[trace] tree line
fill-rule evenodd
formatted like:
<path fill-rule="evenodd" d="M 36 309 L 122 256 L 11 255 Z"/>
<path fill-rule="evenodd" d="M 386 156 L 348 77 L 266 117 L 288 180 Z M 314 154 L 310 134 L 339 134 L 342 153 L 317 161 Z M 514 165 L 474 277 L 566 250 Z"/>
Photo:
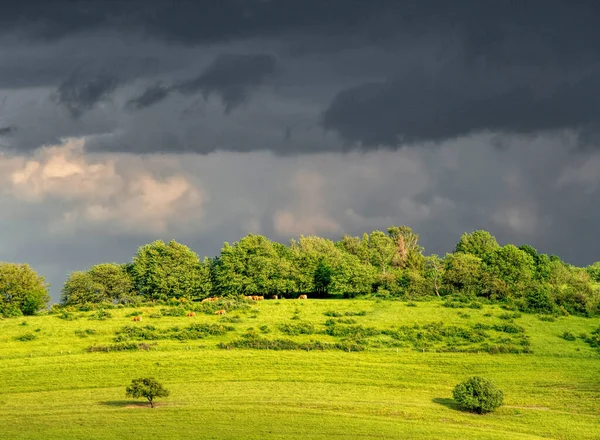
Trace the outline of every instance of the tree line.
<path fill-rule="evenodd" d="M 285 245 L 253 233 L 232 244 L 225 242 L 218 257 L 202 259 L 188 247 L 174 241 L 166 243 L 160 240 L 140 247 L 130 263 L 104 263 L 69 274 L 62 289 L 61 306 L 80 306 L 86 304 L 134 304 L 180 298 L 195 302 L 211 296 L 258 295 L 288 297 L 309 294 L 314 297 L 372 295 L 385 298 L 397 297 L 415 300 L 432 296 L 451 297 L 463 301 L 479 300 L 509 303 L 524 312 L 573 314 L 587 316 L 600 312 L 600 261 L 582 269 L 569 264 L 554 255 L 542 254 L 529 245 L 500 245 L 489 232 L 481 230 L 463 234 L 452 252 L 444 256 L 424 255 L 418 236 L 409 226 L 392 226 L 385 232 L 376 230 L 361 237 L 344 236 L 337 242 L 317 236 L 302 236 Z M 36 313 L 46 307 L 49 301 L 48 284 L 26 264 L 0 263 L 0 315 L 11 316 Z"/>

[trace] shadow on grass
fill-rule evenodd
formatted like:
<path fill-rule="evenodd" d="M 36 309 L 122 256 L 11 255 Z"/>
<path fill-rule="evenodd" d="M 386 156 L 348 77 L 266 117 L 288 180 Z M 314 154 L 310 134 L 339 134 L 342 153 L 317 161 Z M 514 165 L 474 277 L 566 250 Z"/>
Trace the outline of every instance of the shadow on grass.
<path fill-rule="evenodd" d="M 151 406 L 147 402 L 143 402 L 130 400 L 114 400 L 110 401 L 105 401 L 99 402 L 100 405 L 123 408 L 128 407 L 133 407 L 148 408 Z"/>
<path fill-rule="evenodd" d="M 455 401 L 453 399 L 447 398 L 436 398 L 432 399 L 432 403 L 433 402 L 446 407 L 453 410 L 460 411 L 462 410 L 461 406 Z"/>

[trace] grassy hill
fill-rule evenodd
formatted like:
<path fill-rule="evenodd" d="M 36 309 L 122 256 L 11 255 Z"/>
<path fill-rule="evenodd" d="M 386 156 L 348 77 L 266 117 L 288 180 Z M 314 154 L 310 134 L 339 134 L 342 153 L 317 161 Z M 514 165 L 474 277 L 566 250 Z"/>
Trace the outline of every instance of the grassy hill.
<path fill-rule="evenodd" d="M 0 320 L 0 437 L 8 439 L 143 439 L 255 439 L 408 438 L 481 439 L 597 439 L 600 426 L 600 353 L 591 340 L 579 336 L 599 328 L 600 318 L 540 317 L 504 310 L 497 306 L 445 307 L 441 301 L 415 303 L 363 300 L 271 300 L 248 304 L 228 304 L 226 316 L 198 312 L 195 317 L 171 316 L 183 313 L 190 307 L 147 307 L 108 310 L 109 317 L 95 311 Z M 453 386 L 473 374 L 491 378 L 505 394 L 505 405 L 494 413 L 482 416 L 460 411 L 451 399 Z M 171 397 L 159 400 L 156 409 L 125 397 L 125 388 L 133 378 L 153 375 L 171 391 Z M 561 337 L 567 331 L 576 336 L 572 342 Z M 134 313 L 142 316 L 142 322 L 132 322 Z"/>

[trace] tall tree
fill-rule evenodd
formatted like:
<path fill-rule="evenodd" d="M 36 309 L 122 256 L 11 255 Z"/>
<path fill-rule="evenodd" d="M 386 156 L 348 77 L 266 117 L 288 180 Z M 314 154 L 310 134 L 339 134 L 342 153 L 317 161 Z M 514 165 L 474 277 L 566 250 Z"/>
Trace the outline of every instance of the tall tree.
<path fill-rule="evenodd" d="M 135 287 L 142 296 L 151 299 L 166 299 L 172 297 L 183 297 L 189 299 L 197 299 L 202 298 L 206 291 L 206 284 L 211 281 L 205 277 L 198 255 L 184 245 L 180 244 L 173 240 L 167 243 L 159 240 L 140 247 L 132 262 L 131 270 Z"/>
<path fill-rule="evenodd" d="M 393 226 L 388 229 L 388 233 L 396 245 L 396 250 L 391 263 L 396 267 L 404 268 L 421 269 L 423 265 L 423 248 L 418 244 L 419 236 L 408 226 L 405 225 L 401 226 Z"/>
<path fill-rule="evenodd" d="M 455 248 L 455 252 L 465 253 L 474 255 L 480 258 L 482 258 L 499 248 L 499 245 L 494 237 L 488 231 L 482 230 L 477 230 L 470 233 L 463 233 Z"/>

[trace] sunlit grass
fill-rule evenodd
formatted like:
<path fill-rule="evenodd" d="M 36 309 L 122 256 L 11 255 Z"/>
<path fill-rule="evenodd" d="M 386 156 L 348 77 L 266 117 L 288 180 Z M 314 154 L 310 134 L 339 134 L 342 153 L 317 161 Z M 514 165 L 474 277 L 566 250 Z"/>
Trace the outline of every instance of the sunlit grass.
<path fill-rule="evenodd" d="M 481 309 L 449 309 L 436 300 L 410 307 L 404 302 L 357 300 L 307 300 L 264 301 L 253 305 L 251 310 L 228 313 L 235 331 L 194 341 L 158 340 L 151 351 L 87 353 L 89 345 L 114 343 L 115 330 L 127 325 L 152 325 L 158 328 L 182 327 L 192 322 L 219 323 L 225 319 L 213 315 L 149 318 L 157 310 L 141 306 L 143 321 L 135 324 L 128 315 L 133 309 L 109 310 L 113 317 L 103 321 L 88 320 L 89 312 L 70 322 L 52 315 L 0 320 L 0 437 L 10 439 L 55 439 L 186 438 L 239 439 L 290 438 L 305 439 L 356 438 L 533 439 L 537 438 L 596 439 L 600 420 L 600 354 L 579 339 L 569 342 L 560 337 L 565 330 L 577 335 L 598 328 L 600 320 L 564 316 L 548 323 L 526 313 L 514 320 L 529 336 L 534 354 L 504 355 L 423 352 L 408 348 L 367 346 L 364 352 L 322 351 L 277 351 L 216 348 L 219 342 L 228 343 L 253 329 L 266 338 L 336 341 L 332 336 L 321 334 L 290 336 L 278 330 L 281 323 L 312 322 L 317 330 L 323 329 L 327 311 L 350 312 L 366 311 L 365 316 L 351 316 L 359 325 L 381 328 L 443 321 L 447 325 L 467 326 L 477 323 L 499 324 L 502 308 L 486 306 Z M 453 385 L 476 373 L 491 379 L 505 392 L 505 405 L 495 413 L 480 416 L 460 411 L 451 399 Z M 125 397 L 125 387 L 135 377 L 154 376 L 172 392 L 169 398 L 158 400 L 158 407 L 152 410 Z M 15 338 L 31 333 L 37 338 L 22 342 Z M 96 330 L 82 338 L 85 329 Z"/>

